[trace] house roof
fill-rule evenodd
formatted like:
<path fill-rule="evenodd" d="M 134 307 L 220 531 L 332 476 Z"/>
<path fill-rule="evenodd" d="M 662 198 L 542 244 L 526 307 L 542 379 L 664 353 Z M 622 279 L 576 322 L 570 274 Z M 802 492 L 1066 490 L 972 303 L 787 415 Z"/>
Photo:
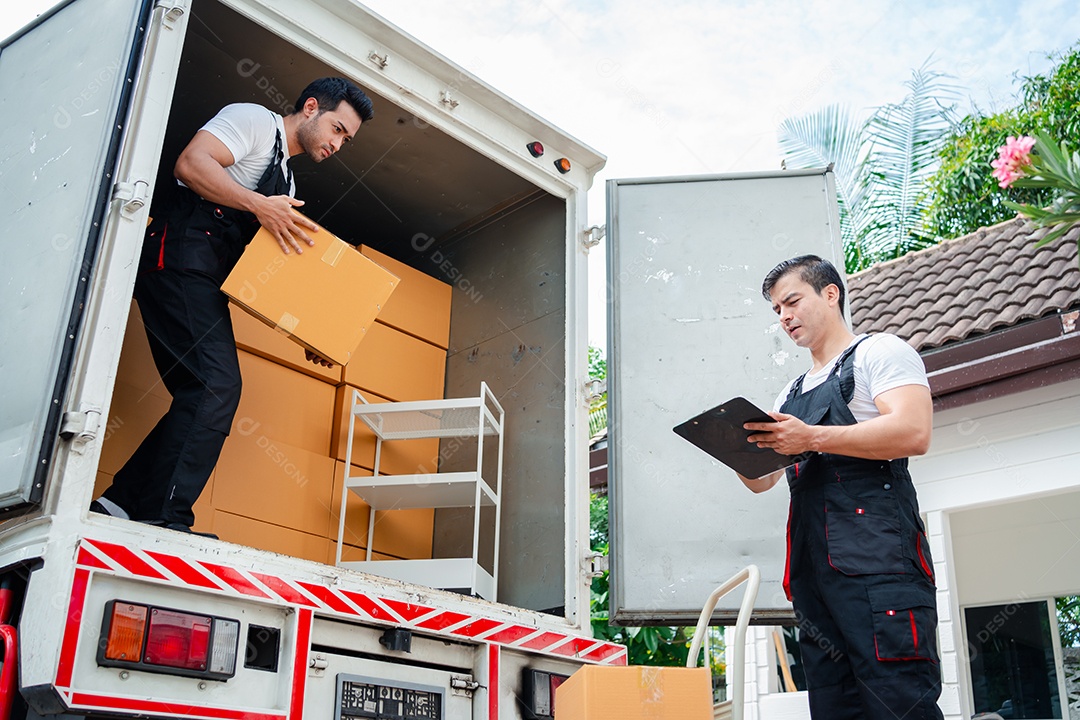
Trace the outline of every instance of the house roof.
<path fill-rule="evenodd" d="M 921 352 L 965 340 L 1080 306 L 1080 269 L 1077 258 L 1077 239 L 1080 235 L 1080 225 L 1071 228 L 1065 236 L 1036 250 L 1034 244 L 1048 233 L 1048 228 L 1037 229 L 1029 222 L 1017 218 L 876 266 L 848 278 L 853 329 L 858 333 L 875 331 L 895 333 Z"/>

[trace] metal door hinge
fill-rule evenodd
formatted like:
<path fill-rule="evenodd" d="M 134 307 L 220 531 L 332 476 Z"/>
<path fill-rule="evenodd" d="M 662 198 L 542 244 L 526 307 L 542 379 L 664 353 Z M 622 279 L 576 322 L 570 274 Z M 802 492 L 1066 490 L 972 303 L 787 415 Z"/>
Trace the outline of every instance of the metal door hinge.
<path fill-rule="evenodd" d="M 450 680 L 450 685 L 455 696 L 472 697 L 473 692 L 480 687 L 480 683 L 476 681 L 470 676 L 452 676 Z"/>
<path fill-rule="evenodd" d="M 164 12 L 161 19 L 162 24 L 168 29 L 173 29 L 190 7 L 190 0 L 158 0 L 155 4 L 155 8 L 163 8 Z"/>
<path fill-rule="evenodd" d="M 149 183 L 141 178 L 132 181 L 116 183 L 113 190 L 113 200 L 121 201 L 121 214 L 129 220 L 145 206 L 149 197 Z"/>
<path fill-rule="evenodd" d="M 379 67 L 381 69 L 385 69 L 388 64 L 388 52 L 381 55 L 374 51 L 370 51 L 367 59 Z"/>
<path fill-rule="evenodd" d="M 586 404 L 590 404 L 601 399 L 607 390 L 607 384 L 606 380 L 594 379 L 590 379 L 585 382 L 582 389 Z"/>
<path fill-rule="evenodd" d="M 583 231 L 581 240 L 583 247 L 587 250 L 597 246 L 606 235 L 606 225 L 599 226 L 595 225 Z"/>
<path fill-rule="evenodd" d="M 590 579 L 600 576 L 609 569 L 608 556 L 598 553 L 590 553 L 585 556 L 584 562 L 585 566 L 584 571 L 585 576 Z"/>
<path fill-rule="evenodd" d="M 82 447 L 97 437 L 100 425 L 101 413 L 101 408 L 85 408 L 80 411 L 68 411 L 63 414 L 59 434 L 61 438 L 72 442 L 73 448 L 76 452 L 80 452 Z"/>

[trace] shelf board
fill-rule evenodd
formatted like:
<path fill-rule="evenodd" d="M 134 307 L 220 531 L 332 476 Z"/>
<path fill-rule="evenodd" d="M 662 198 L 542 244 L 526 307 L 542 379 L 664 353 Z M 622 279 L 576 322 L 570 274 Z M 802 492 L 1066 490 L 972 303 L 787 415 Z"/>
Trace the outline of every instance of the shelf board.
<path fill-rule="evenodd" d="M 481 433 L 481 419 L 483 419 L 483 435 L 497 435 L 501 429 L 501 422 L 486 408 L 480 405 L 478 398 L 455 400 L 417 401 L 394 403 L 366 404 L 354 401 L 352 408 L 354 415 L 385 441 L 422 438 L 475 437 Z"/>
<path fill-rule="evenodd" d="M 340 567 L 414 584 L 441 589 L 464 590 L 474 593 L 489 601 L 495 601 L 495 580 L 486 570 L 471 558 L 441 558 L 437 559 L 391 560 L 341 562 Z"/>
<path fill-rule="evenodd" d="M 354 493 L 375 510 L 472 507 L 475 503 L 475 486 L 477 482 L 481 483 L 480 499 L 483 506 L 496 505 L 496 495 L 478 473 L 472 472 L 432 473 L 409 475 L 379 476 L 356 476 L 347 478 L 345 484 Z"/>

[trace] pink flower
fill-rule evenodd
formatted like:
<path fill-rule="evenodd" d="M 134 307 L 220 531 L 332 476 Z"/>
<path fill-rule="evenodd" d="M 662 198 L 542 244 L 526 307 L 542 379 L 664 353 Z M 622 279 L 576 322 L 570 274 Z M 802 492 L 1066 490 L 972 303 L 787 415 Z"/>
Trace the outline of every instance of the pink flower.
<path fill-rule="evenodd" d="M 990 174 L 999 180 L 999 187 L 1004 188 L 1009 187 L 1014 181 L 1024 176 L 1024 170 L 1030 166 L 1030 154 L 1035 144 L 1035 138 L 1028 136 L 1013 137 L 1008 136 L 1005 144 L 998 149 L 999 156 L 990 163 L 996 169 Z"/>

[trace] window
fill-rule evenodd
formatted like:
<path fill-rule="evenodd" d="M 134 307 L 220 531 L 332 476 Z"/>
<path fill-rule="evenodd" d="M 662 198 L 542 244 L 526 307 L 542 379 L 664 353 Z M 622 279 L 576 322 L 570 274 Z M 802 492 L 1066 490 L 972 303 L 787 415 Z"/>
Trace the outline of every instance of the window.
<path fill-rule="evenodd" d="M 968 608 L 964 610 L 975 714 L 994 712 L 1006 719 L 1052 720 L 1062 718 L 1058 666 L 1055 657 L 1055 645 L 1050 600 Z"/>

